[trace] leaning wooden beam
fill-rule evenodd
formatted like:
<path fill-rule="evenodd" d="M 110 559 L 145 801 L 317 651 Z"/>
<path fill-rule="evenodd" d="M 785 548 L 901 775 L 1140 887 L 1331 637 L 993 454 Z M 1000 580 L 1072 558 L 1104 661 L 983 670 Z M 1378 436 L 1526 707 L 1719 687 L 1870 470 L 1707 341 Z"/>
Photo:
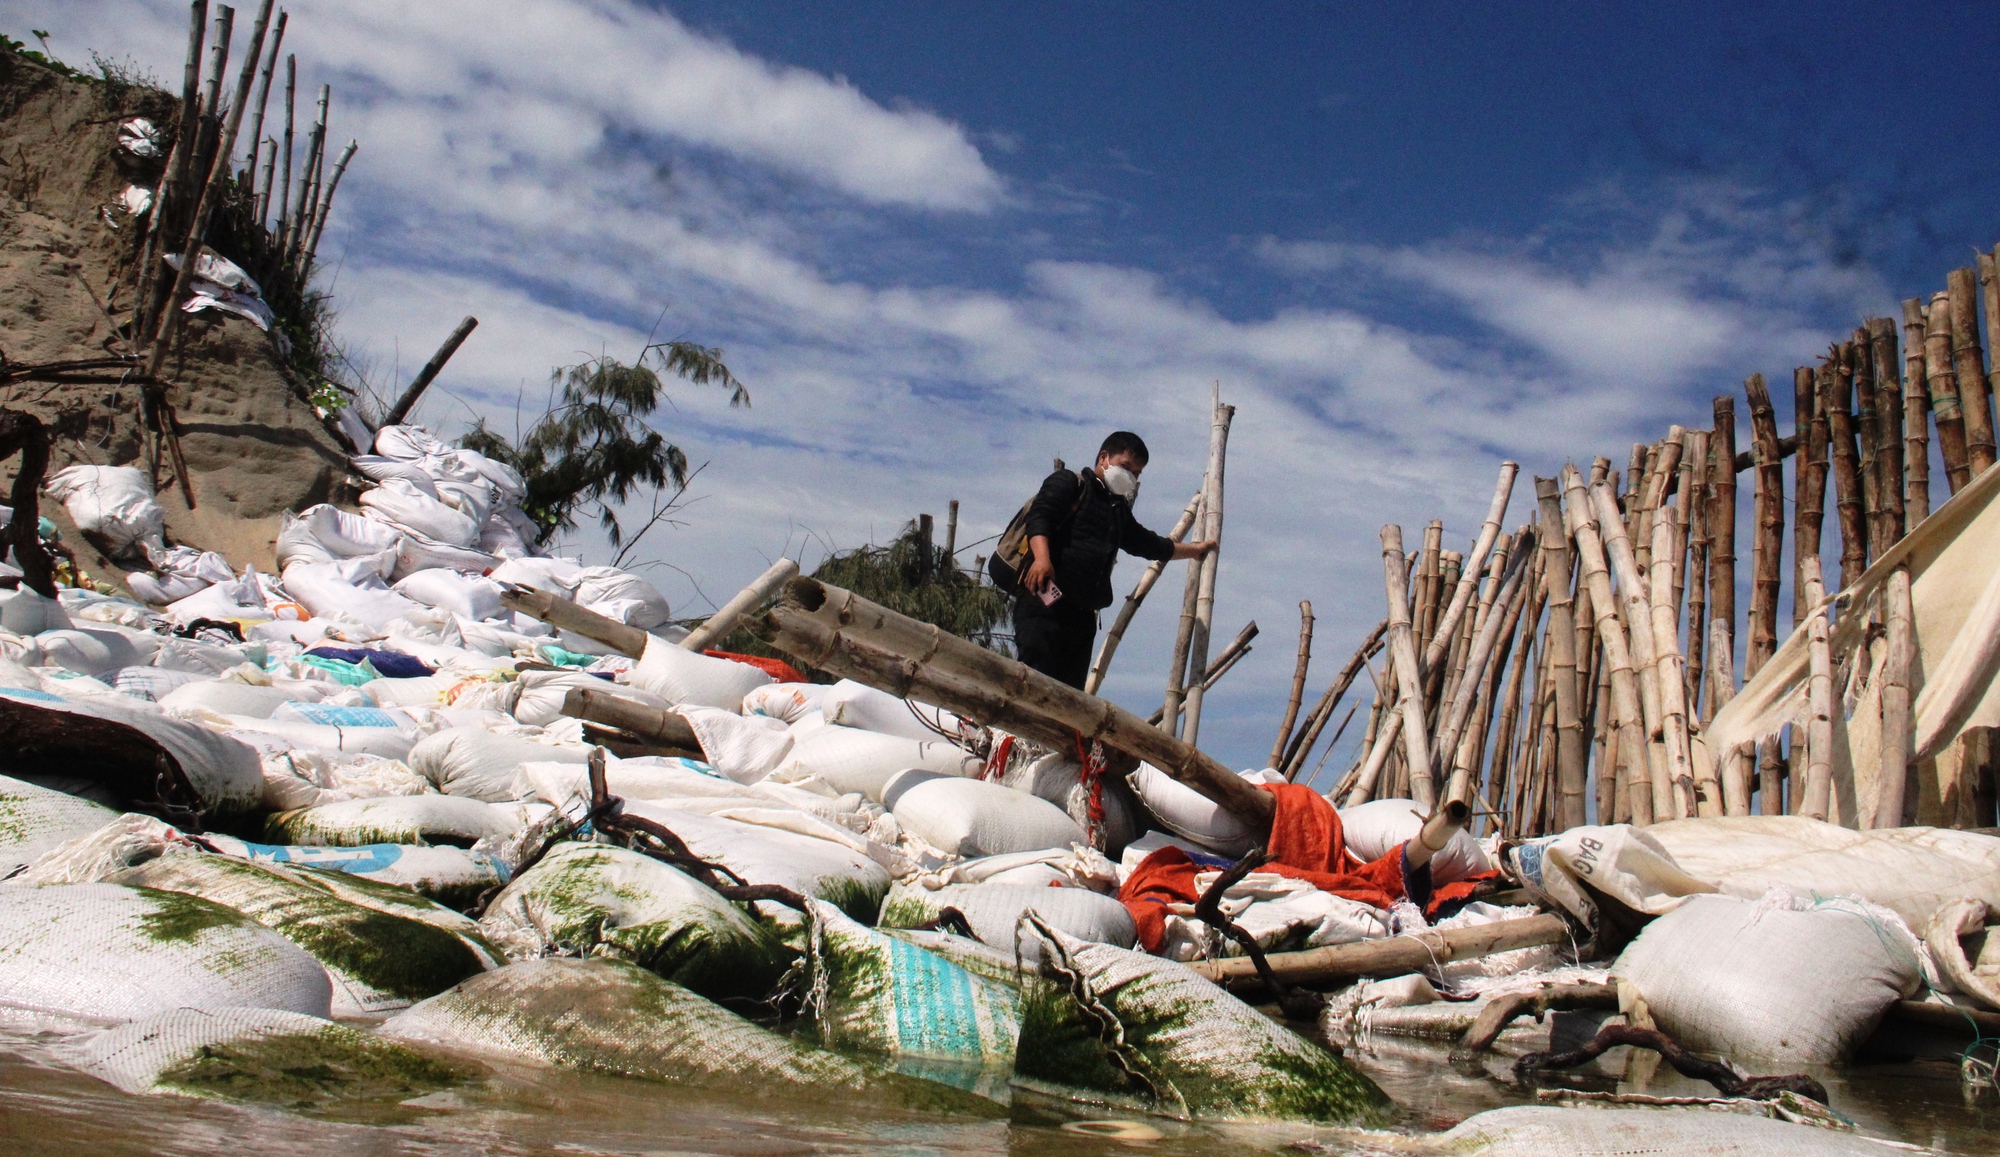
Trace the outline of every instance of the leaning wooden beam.
<path fill-rule="evenodd" d="M 1220 543 L 1223 528 L 1226 446 L 1235 407 L 1219 403 L 1219 386 L 1212 425 L 1209 465 L 1203 505 L 1203 540 Z M 1189 671 L 1205 672 L 1208 664 L 1220 554 L 1219 549 L 1199 560 L 1201 567 L 1196 607 L 1195 629 L 1190 641 Z M 1197 742 L 1206 687 L 1201 680 L 1187 690 L 1181 734 L 1190 746 Z"/>
<path fill-rule="evenodd" d="M 1302 600 L 1299 605 L 1301 622 L 1293 680 L 1285 711 L 1266 765 L 1272 768 L 1280 767 L 1294 730 L 1303 698 L 1305 683 L 1309 670 L 1314 622 L 1313 610 L 1310 601 Z"/>
<path fill-rule="evenodd" d="M 683 716 L 662 708 L 592 689 L 572 688 L 566 694 L 561 710 L 563 715 L 619 729 L 648 744 L 691 752 L 703 758 L 707 758 L 696 734 Z"/>
<path fill-rule="evenodd" d="M 1430 672 L 1443 660 L 1459 620 L 1470 603 L 1489 552 L 1500 534 L 1519 465 L 1505 460 L 1500 466 L 1499 477 L 1487 514 L 1472 550 L 1463 558 L 1461 573 L 1449 605 L 1444 612 L 1423 656 L 1425 672 Z"/>
<path fill-rule="evenodd" d="M 1149 563 L 1131 593 L 1127 595 L 1094 660 L 1084 686 L 1085 693 L 1095 695 L 1100 687 L 1126 630 L 1142 603 L 1164 573 L 1168 560 L 1157 560 Z M 1171 542 L 1178 543 L 1183 541 L 1195 522 L 1199 510 L 1202 495 L 1198 491 L 1168 535 Z"/>
<path fill-rule="evenodd" d="M 602 644 L 633 658 L 642 656 L 650 636 L 647 632 L 589 610 L 570 600 L 533 587 L 502 582 L 501 605 L 563 630 L 567 630 Z"/>
<path fill-rule="evenodd" d="M 1568 528 L 1576 545 L 1581 569 L 1588 585 L 1597 634 L 1610 672 L 1610 685 L 1619 749 L 1628 758 L 1638 752 L 1641 764 L 1646 747 L 1644 716 L 1627 636 L 1620 621 L 1618 600 L 1613 593 L 1605 551 L 1590 498 L 1574 465 L 1564 469 L 1565 511 Z M 1653 821 L 1651 783 L 1633 782 L 1628 796 L 1633 822 L 1641 827 Z M 1600 776 L 1611 772 L 1611 768 L 1600 768 Z M 1599 482 L 1597 490 L 1604 491 L 1607 485 Z"/>
<path fill-rule="evenodd" d="M 384 416 L 380 425 L 387 426 L 400 424 L 408 415 L 423 393 L 439 374 L 444 366 L 457 351 L 478 323 L 477 317 L 467 316 L 451 332 L 398 400 Z"/>
<path fill-rule="evenodd" d="M 1421 808 L 1430 809 L 1435 800 L 1424 708 L 1425 698 L 1418 655 L 1404 585 L 1405 559 L 1400 526 L 1384 525 L 1381 536 L 1388 610 L 1388 640 L 1400 692 L 1401 733 L 1410 776 L 1411 797 Z"/>
<path fill-rule="evenodd" d="M 1571 935 L 1567 922 L 1560 916 L 1546 914 L 1458 929 L 1438 930 L 1296 952 L 1269 953 L 1264 958 L 1279 981 L 1290 984 L 1331 984 L 1364 976 L 1380 978 L 1413 973 L 1457 960 L 1473 959 L 1505 951 L 1567 942 Z M 1214 982 L 1225 985 L 1258 981 L 1258 971 L 1248 957 L 1232 957 L 1190 963 L 1189 967 Z"/>
<path fill-rule="evenodd" d="M 1949 320 L 1952 336 L 1953 361 L 1965 426 L 1969 471 L 1975 477 L 1995 463 L 1994 420 L 1987 376 L 1979 338 L 1976 269 L 1967 267 L 1953 270 L 1946 277 L 1950 297 Z"/>
<path fill-rule="evenodd" d="M 783 584 L 798 574 L 799 566 L 795 560 L 781 558 L 690 633 L 680 644 L 683 649 L 699 653 L 721 643 L 743 618 L 770 599 Z"/>
<path fill-rule="evenodd" d="M 1484 683 L 1485 672 L 1495 653 L 1504 616 L 1491 616 L 1470 650 L 1465 674 L 1452 701 L 1448 704 L 1439 727 L 1434 750 L 1455 758 L 1465 725 L 1471 717 L 1478 690 Z M 1529 563 L 1533 557 L 1532 541 L 1524 541 L 1522 549 L 1514 555 L 1503 578 L 1497 601 L 1504 605 L 1511 602 L 1530 569 Z M 1454 773 L 1444 799 L 1462 801 L 1469 800 L 1471 787 L 1470 770 L 1464 776 Z"/>
<path fill-rule="evenodd" d="M 1020 663 L 845 591 L 807 578 L 792 579 L 777 605 L 745 625 L 762 639 L 822 670 L 851 678 L 899 696 L 949 709 L 963 716 L 1003 727 L 1061 751 L 1081 740 L 1097 741 L 1153 766 L 1190 787 L 1256 829 L 1267 828 L 1275 809 L 1275 799 L 1205 754 L 1110 703 L 1063 684 Z"/>

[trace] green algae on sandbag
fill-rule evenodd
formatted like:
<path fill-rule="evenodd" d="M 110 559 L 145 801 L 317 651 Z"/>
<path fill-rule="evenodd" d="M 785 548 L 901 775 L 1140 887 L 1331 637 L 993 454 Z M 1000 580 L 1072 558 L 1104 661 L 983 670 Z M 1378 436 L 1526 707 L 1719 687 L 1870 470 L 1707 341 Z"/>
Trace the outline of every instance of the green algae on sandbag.
<path fill-rule="evenodd" d="M 119 812 L 80 797 L 0 775 L 0 878 L 5 878 L 66 841 L 97 830 L 118 817 Z"/>
<path fill-rule="evenodd" d="M 244 914 L 304 949 L 325 968 L 334 982 L 332 1012 L 336 1015 L 359 1015 L 401 1009 L 483 970 L 485 964 L 463 940 L 436 926 L 344 900 L 319 881 L 291 869 L 210 855 L 165 856 L 115 874 L 108 882 L 200 897 Z"/>
<path fill-rule="evenodd" d="M 557 1066 L 697 1088 L 723 1088 L 739 1094 L 788 1097 L 840 1095 L 837 1103 L 994 1117 L 1002 1111 L 990 1101 L 950 1087 L 895 1074 L 772 1032 L 628 962 L 552 958 L 511 965 L 473 978 L 390 1019 L 380 1030 L 386 1036 Z"/>
<path fill-rule="evenodd" d="M 466 1083 L 478 1075 L 469 1065 L 432 1058 L 399 1043 L 313 1017 L 271 1009 L 227 1008 L 212 1010 L 179 1009 L 102 1031 L 69 1050 L 79 1067 L 129 1093 L 187 1095 L 279 1106 L 294 1110 L 324 1110 L 359 1101 L 398 1101 Z"/>
<path fill-rule="evenodd" d="M 272 814 L 265 823 L 265 841 L 272 844 L 347 847 L 375 844 L 471 846 L 483 837 L 503 838 L 514 833 L 521 825 L 517 809 L 454 796 L 418 795 L 349 800 Z"/>
<path fill-rule="evenodd" d="M 1030 912 L 1023 932 L 1040 942 L 1043 979 L 1025 988 L 1015 1086 L 1064 1098 L 1116 1103 L 1180 1119 L 1365 1123 L 1381 1118 L 1390 1102 L 1373 1082 L 1328 1050 L 1276 1024 L 1182 964 L 1109 945 L 1084 942 L 1056 931 Z"/>
<path fill-rule="evenodd" d="M 636 852 L 605 845 L 561 843 L 499 893 L 490 904 L 481 927 L 515 959 L 547 955 L 606 955 L 627 960 L 711 999 L 742 998 L 761 1001 L 769 995 L 791 963 L 791 955 L 769 928 L 710 888 L 673 867 Z"/>
<path fill-rule="evenodd" d="M 809 899 L 810 945 L 807 962 L 807 1006 L 822 1042 L 829 1046 L 887 1057 L 947 1062 L 976 1069 L 1012 1066 L 1018 1033 L 1020 996 L 1016 989 L 982 978 L 911 943 L 859 925 L 829 904 Z"/>
<path fill-rule="evenodd" d="M 876 929 L 879 933 L 915 946 L 944 959 L 977 977 L 1016 989 L 1036 974 L 1033 965 L 1018 958 L 1014 952 L 990 946 L 979 940 L 949 932 L 906 928 L 893 928 L 885 925 Z"/>

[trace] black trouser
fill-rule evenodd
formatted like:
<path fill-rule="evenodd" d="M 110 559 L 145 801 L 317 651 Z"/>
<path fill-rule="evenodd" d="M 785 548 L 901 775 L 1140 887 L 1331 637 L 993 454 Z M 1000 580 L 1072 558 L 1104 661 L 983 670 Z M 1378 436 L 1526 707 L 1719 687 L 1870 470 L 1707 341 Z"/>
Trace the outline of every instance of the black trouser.
<path fill-rule="evenodd" d="M 1072 687 L 1082 689 L 1092 661 L 1098 614 L 1093 610 L 1072 610 L 1061 606 L 1045 607 L 1034 596 L 1017 596 L 1014 603 L 1013 618 L 1017 658 L 1026 665 Z"/>

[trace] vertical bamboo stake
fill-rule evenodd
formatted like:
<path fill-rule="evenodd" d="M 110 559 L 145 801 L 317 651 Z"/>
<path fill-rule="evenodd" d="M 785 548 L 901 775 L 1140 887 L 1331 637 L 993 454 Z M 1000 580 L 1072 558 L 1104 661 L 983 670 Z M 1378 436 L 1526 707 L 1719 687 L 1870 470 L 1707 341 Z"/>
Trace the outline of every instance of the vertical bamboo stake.
<path fill-rule="evenodd" d="M 1293 681 L 1285 712 L 1268 760 L 1268 767 L 1281 769 L 1285 751 L 1294 729 L 1302 702 L 1305 684 L 1309 668 L 1314 619 L 1311 601 L 1302 600 L 1299 605 L 1301 623 Z"/>
<path fill-rule="evenodd" d="M 1219 384 L 1214 402 L 1208 473 L 1204 496 L 1204 540 L 1220 544 L 1223 528 L 1224 498 L 1224 476 L 1228 435 L 1235 408 L 1219 402 Z M 1195 632 L 1190 645 L 1190 670 L 1198 676 L 1206 671 L 1220 554 L 1219 550 L 1203 557 L 1197 602 Z M 1206 687 L 1203 679 L 1196 678 L 1186 694 L 1183 738 L 1191 747 L 1197 742 Z"/>
<path fill-rule="evenodd" d="M 1987 336 L 1987 353 L 1990 364 L 1987 381 L 1989 395 L 2000 394 L 2000 245 L 1996 245 L 1992 254 L 1979 254 L 1978 266 Z"/>
<path fill-rule="evenodd" d="M 1799 814 L 1823 821 L 1827 819 L 1832 778 L 1832 748 L 1833 674 L 1828 629 L 1823 606 L 1824 590 L 1818 559 L 1807 559 L 1803 568 L 1812 608 L 1807 621 L 1809 668 L 1808 694 L 1807 753 L 1804 788 L 1798 803 Z"/>
<path fill-rule="evenodd" d="M 1695 776 L 1685 702 L 1685 673 L 1678 643 L 1678 615 L 1672 599 L 1673 527 L 1663 520 L 1657 520 L 1654 529 L 1654 563 L 1650 586 L 1652 621 L 1661 703 L 1662 730 L 1676 816 L 1680 819 L 1696 815 L 1719 816 L 1722 811 L 1721 793 L 1714 781 L 1705 777 L 1698 785 Z"/>
<path fill-rule="evenodd" d="M 1926 322 L 1921 300 L 1913 298 L 1903 301 L 1904 329 L 1904 361 L 1905 511 L 1906 532 L 1913 529 L 1928 516 L 1930 509 L 1929 478 L 1929 420 L 1930 408 L 1926 364 Z"/>
<path fill-rule="evenodd" d="M 177 213 L 176 199 L 185 181 L 200 132 L 201 62 L 207 26 L 208 0 L 196 0 L 191 4 L 187 54 L 184 65 L 182 97 L 173 145 L 148 219 L 147 236 L 137 275 L 133 332 L 140 335 L 153 332 L 154 315 L 152 305 L 159 273 L 159 254 L 169 217 Z"/>
<path fill-rule="evenodd" d="M 1885 592 L 1888 655 L 1882 675 L 1879 789 L 1873 826 L 1880 828 L 1903 826 L 1912 730 L 1910 678 L 1914 644 L 1911 580 L 1907 566 L 1899 566 L 1891 573 Z"/>
<path fill-rule="evenodd" d="M 1592 510 L 1592 501 L 1573 465 L 1564 469 L 1566 523 L 1576 545 L 1580 566 L 1588 583 L 1596 630 L 1610 674 L 1611 691 L 1620 748 L 1627 753 L 1645 753 L 1646 742 L 1640 694 L 1626 634 L 1619 620 L 1619 604 L 1612 590 L 1604 546 Z M 1629 794 L 1633 822 L 1641 827 L 1653 821 L 1652 794 L 1650 782 L 1634 782 Z M 1607 493 L 1607 488 L 1600 484 L 1595 493 Z M 1623 534 L 1614 516 L 1613 525 Z"/>
<path fill-rule="evenodd" d="M 253 205 L 253 213 L 260 229 L 266 227 L 270 200 L 271 187 L 275 177 L 275 167 L 277 159 L 277 141 L 273 138 L 266 138 L 264 144 L 270 146 L 263 158 L 263 168 L 258 184 L 261 191 L 257 193 Z"/>
<path fill-rule="evenodd" d="M 1663 730 L 1662 703 L 1648 583 L 1638 569 L 1630 541 L 1617 521 L 1615 500 L 1608 487 L 1593 488 L 1590 495 L 1600 526 L 1609 526 L 1603 537 L 1610 568 L 1617 580 L 1621 618 L 1627 632 L 1630 660 L 1639 688 L 1642 720 L 1646 739 L 1645 764 L 1651 791 L 1652 820 L 1675 818 L 1671 771 Z"/>
<path fill-rule="evenodd" d="M 1859 450 L 1859 478 L 1864 542 L 1864 569 L 1888 544 L 1883 540 L 1881 524 L 1883 505 L 1878 482 L 1879 426 L 1874 368 L 1868 330 L 1865 325 L 1855 331 L 1854 338 L 1843 351 L 1844 361 L 1851 366 L 1856 409 L 1852 421 Z"/>
<path fill-rule="evenodd" d="M 1733 663 L 1735 620 L 1735 552 L 1737 507 L 1735 414 L 1733 397 L 1725 395 L 1713 399 L 1714 427 L 1711 437 L 1711 473 L 1708 529 L 1711 543 L 1708 591 L 1709 636 L 1707 657 L 1709 666 L 1708 717 L 1712 718 L 1734 695 Z"/>
<path fill-rule="evenodd" d="M 284 235 L 284 264 L 296 266 L 301 260 L 306 233 L 309 228 L 317 197 L 319 176 L 324 157 L 327 111 L 330 100 L 330 86 L 321 85 L 315 121 L 307 139 L 307 147 L 297 192 L 297 201 Z"/>
<path fill-rule="evenodd" d="M 1202 559 L 1189 559 L 1183 601 L 1163 704 L 1162 729 L 1177 735 L 1182 704 L 1186 694 L 1189 657 L 1199 590 Z"/>
<path fill-rule="evenodd" d="M 285 116 L 282 140 L 279 151 L 282 159 L 276 191 L 278 200 L 276 217 L 271 226 L 280 241 L 281 257 L 290 214 L 292 191 L 292 171 L 294 155 L 295 131 L 296 56 L 288 53 L 285 64 Z"/>
<path fill-rule="evenodd" d="M 1435 750 L 1451 754 L 1455 761 L 1465 725 L 1472 715 L 1478 686 L 1483 682 L 1485 669 L 1494 654 L 1504 616 L 1492 616 L 1470 649 L 1467 674 L 1443 713 L 1438 729 Z M 1523 578 L 1529 569 L 1525 542 L 1522 552 L 1510 561 L 1498 598 L 1503 603 L 1510 602 L 1521 587 Z M 1466 800 L 1470 797 L 1469 769 L 1465 778 L 1454 775 L 1444 798 Z"/>
<path fill-rule="evenodd" d="M 1163 574 L 1169 560 L 1151 561 L 1124 601 L 1095 658 L 1085 684 L 1085 693 L 1095 695 L 1102 684 L 1110 662 L 1115 654 L 1126 630 L 1140 606 Z M 1183 541 L 1196 520 L 1202 496 L 1198 491 L 1168 534 L 1170 541 L 1177 543 Z M 955 545 L 955 528 L 956 500 L 953 500 L 953 530 L 948 533 L 949 545 Z"/>
<path fill-rule="evenodd" d="M 190 175 L 196 188 L 200 188 L 213 164 L 219 139 L 217 129 L 220 123 L 222 90 L 233 39 L 234 8 L 227 5 L 218 5 L 210 45 L 210 60 L 207 83 L 203 98 L 203 130 L 197 138 Z M 230 150 L 221 149 L 225 158 Z"/>
<path fill-rule="evenodd" d="M 1882 499 L 1881 549 L 1886 550 L 1906 534 L 1904 478 L 1904 436 L 1905 405 L 1899 379 L 1899 364 L 1895 324 L 1888 318 L 1870 318 L 1867 323 L 1877 396 L 1878 490 Z M 1878 537 L 1871 528 L 1871 541 Z"/>
<path fill-rule="evenodd" d="M 1512 665 L 1504 694 L 1501 698 L 1489 776 L 1489 794 L 1500 800 L 1504 808 L 1511 782 L 1510 773 L 1524 679 L 1535 637 L 1535 622 L 1524 617 L 1518 625 L 1519 637 L 1512 651 Z M 1513 812 L 1508 808 L 1510 821 Z"/>
<path fill-rule="evenodd" d="M 1496 608 L 1494 613 L 1501 618 L 1499 651 L 1488 667 L 1482 685 L 1475 722 L 1462 746 L 1467 753 L 1460 758 L 1474 785 L 1482 785 L 1486 777 L 1482 775 L 1496 702 L 1513 653 L 1520 620 L 1529 600 L 1525 593 L 1529 588 L 1524 586 L 1522 595 L 1516 597 L 1506 608 Z M 1529 583 L 1539 582 L 1539 566 L 1529 575 Z M 1527 527 L 1521 535 L 1516 535 L 1513 542 L 1522 543 Z M 1483 794 L 1490 800 L 1490 792 L 1481 787 Z"/>
<path fill-rule="evenodd" d="M 1642 575 L 1649 572 L 1651 553 L 1651 527 L 1654 519 L 1656 496 L 1664 492 L 1660 480 L 1662 463 L 1665 456 L 1664 444 L 1655 444 L 1648 449 L 1644 474 L 1635 484 L 1632 500 L 1628 502 L 1624 512 L 1628 539 L 1632 547 Z"/>
<path fill-rule="evenodd" d="M 1296 780 L 1298 774 L 1330 717 L 1359 671 L 1365 668 L 1369 659 L 1382 648 L 1388 625 L 1386 618 L 1376 626 L 1330 685 L 1304 727 L 1293 736 L 1278 766 L 1289 780 Z M 1364 754 L 1372 751 L 1371 742 L 1378 729 L 1372 723 L 1361 749 Z M 1375 711 L 1371 713 L 1371 721 L 1383 706 L 1383 695 L 1378 687 Z"/>
<path fill-rule="evenodd" d="M 288 16 L 282 9 L 277 16 L 268 55 L 263 57 L 264 62 L 260 73 L 251 126 L 251 147 L 247 160 L 249 181 L 253 198 L 256 194 L 256 168 L 264 139 L 263 128 L 273 76 L 286 28 Z"/>
<path fill-rule="evenodd" d="M 1441 581 L 1439 587 L 1439 637 L 1447 642 L 1442 681 L 1434 677 L 1426 683 L 1438 683 L 1442 690 L 1437 702 L 1441 704 L 1450 700 L 1462 675 L 1470 641 L 1471 618 L 1463 615 L 1447 627 L 1444 617 L 1447 606 L 1444 592 L 1456 590 L 1467 570 L 1463 554 L 1445 550 L 1441 554 Z M 1471 576 L 1476 581 L 1478 575 L 1475 571 Z"/>
<path fill-rule="evenodd" d="M 1836 349 L 1825 380 L 1829 387 L 1819 400 L 1828 417 L 1832 476 L 1835 488 L 1842 541 L 1841 553 L 1840 588 L 1845 589 L 1866 569 L 1867 547 L 1853 418 L 1850 412 L 1851 386 L 1844 353 Z M 1748 672 L 1755 675 L 1754 665 Z"/>
<path fill-rule="evenodd" d="M 1548 607 L 1547 643 L 1555 706 L 1556 744 L 1555 763 L 1558 786 L 1558 825 L 1564 830 L 1586 823 L 1587 756 L 1581 709 L 1582 696 L 1577 658 L 1572 585 L 1573 562 L 1556 479 L 1536 478 L 1543 571 L 1543 591 Z"/>
<path fill-rule="evenodd" d="M 1680 435 L 1681 451 L 1679 457 L 1678 497 L 1672 509 L 1673 517 L 1672 555 L 1673 575 L 1671 602 L 1678 630 L 1686 585 L 1690 554 L 1693 516 L 1698 504 L 1695 498 L 1706 469 L 1707 431 L 1683 431 Z"/>
<path fill-rule="evenodd" d="M 1932 297 L 1926 315 L 1925 344 L 1925 372 L 1937 429 L 1940 454 L 1945 466 L 1949 493 L 1956 494 L 1970 479 L 1968 436 L 1953 357 L 1950 315 L 1950 294 L 1940 291 Z"/>
<path fill-rule="evenodd" d="M 1404 586 L 1404 554 L 1400 526 L 1386 525 L 1381 533 L 1389 616 L 1388 638 L 1401 696 L 1402 734 L 1411 783 L 1411 799 L 1428 812 L 1435 800 L 1428 747 L 1419 661 Z"/>
<path fill-rule="evenodd" d="M 1978 279 L 1976 269 L 1968 267 L 1952 270 L 1947 277 L 1954 366 L 1965 427 L 1970 475 L 1976 476 L 1995 463 L 1994 422 L 1989 385 L 1980 344 L 1978 325 Z"/>
<path fill-rule="evenodd" d="M 1783 522 L 1782 463 L 1774 412 L 1762 374 L 1753 374 L 1745 383 L 1752 421 L 1753 499 L 1757 527 L 1753 545 L 1753 593 L 1748 622 L 1749 636 L 1745 667 L 1746 678 L 1753 677 L 1776 648 L 1776 615 L 1781 578 Z"/>
<path fill-rule="evenodd" d="M 1596 795 L 1598 823 L 1624 822 L 1617 817 L 1624 800 L 1618 791 L 1617 759 L 1617 732 L 1612 720 L 1613 712 L 1610 699 L 1608 663 L 1601 661 L 1601 649 L 1593 656 L 1595 671 L 1592 696 L 1594 723 L 1594 737 L 1592 763 L 1596 776 Z M 1587 591 L 1579 590 L 1579 601 L 1588 601 Z"/>
<path fill-rule="evenodd" d="M 1620 494 L 1616 480 L 1610 483 L 1615 495 L 1619 493 L 1624 522 L 1629 536 L 1643 495 L 1651 446 L 1634 442 L 1625 477 L 1629 489 Z M 1600 527 L 1600 533 L 1608 535 L 1608 529 Z"/>
<path fill-rule="evenodd" d="M 316 252 L 328 218 L 333 200 L 342 177 L 348 165 L 358 148 L 358 141 L 351 140 L 339 157 L 317 205 L 311 229 L 303 252 L 302 269 L 309 270 L 316 257 Z"/>
<path fill-rule="evenodd" d="M 1426 527 L 1417 569 L 1417 578 L 1413 591 L 1412 626 L 1422 654 L 1427 652 L 1436 626 L 1436 603 L 1442 576 L 1442 554 L 1441 547 L 1443 526 L 1441 520 L 1433 520 Z"/>
<path fill-rule="evenodd" d="M 1705 650 L 1708 633 L 1706 593 L 1709 549 L 1708 519 L 1710 476 L 1713 465 L 1710 432 L 1702 431 L 1686 452 L 1694 461 L 1694 478 L 1691 490 L 1684 492 L 1681 500 L 1690 507 L 1690 548 L 1686 581 L 1687 603 L 1687 682 L 1686 697 L 1691 723 L 1702 720 L 1701 695 L 1705 682 Z"/>
<path fill-rule="evenodd" d="M 1821 555 L 1826 491 L 1829 475 L 1830 424 L 1826 406 L 1821 404 L 1821 396 L 1832 396 L 1832 369 L 1824 364 L 1816 369 L 1802 366 L 1795 370 L 1795 394 L 1798 402 L 1811 417 L 1801 424 L 1795 462 L 1794 590 L 1792 626 L 1802 624 L 1806 605 L 1799 569 L 1801 560 Z"/>
<path fill-rule="evenodd" d="M 1461 578 L 1443 617 L 1439 632 L 1448 634 L 1453 630 L 1470 601 L 1480 573 L 1492 548 L 1500 533 L 1511 494 L 1511 489 L 1519 469 L 1518 463 L 1506 460 L 1501 464 L 1498 482 L 1478 537 L 1470 553 L 1465 556 Z M 1443 650 L 1434 636 L 1424 655 L 1426 671 L 1433 668 L 1443 659 Z"/>

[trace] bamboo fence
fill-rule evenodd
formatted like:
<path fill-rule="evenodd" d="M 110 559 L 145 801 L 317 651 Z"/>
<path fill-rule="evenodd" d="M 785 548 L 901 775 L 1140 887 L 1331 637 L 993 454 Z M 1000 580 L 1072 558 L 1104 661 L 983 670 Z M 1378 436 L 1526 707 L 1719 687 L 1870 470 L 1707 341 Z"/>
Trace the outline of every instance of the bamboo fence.
<path fill-rule="evenodd" d="M 1634 445 L 1621 474 L 1606 457 L 1535 480 L 1532 519 L 1503 534 L 1516 466 L 1504 463 L 1488 517 L 1463 556 L 1448 549 L 1441 521 L 1432 521 L 1407 562 L 1401 526 L 1382 530 L 1387 621 L 1372 632 L 1329 695 L 1293 731 L 1308 661 L 1303 645 L 1273 763 L 1293 775 L 1356 669 L 1388 642 L 1358 751 L 1331 794 L 1341 806 L 1408 796 L 1423 808 L 1457 799 L 1474 807 L 1487 830 L 1522 839 L 1589 823 L 1648 823 L 1699 816 L 1796 813 L 1860 828 L 1919 824 L 1976 829 L 1998 824 L 1995 744 L 1973 731 L 1939 759 L 1911 762 L 1913 620 L 1908 570 L 1898 571 L 1859 654 L 1843 658 L 1828 651 L 1829 617 L 1843 613 L 1828 590 L 1845 588 L 1947 496 L 1996 463 L 1993 395 L 2000 390 L 2000 362 L 1990 358 L 2000 326 L 2000 248 L 1949 274 L 1941 292 L 1903 302 L 1902 319 L 1872 318 L 1792 377 L 1790 414 L 1782 416 L 1762 375 L 1750 375 L 1740 393 L 1715 398 L 1710 429 L 1671 428 L 1659 441 Z M 1696 757 L 1704 726 L 1738 691 L 1737 671 L 1750 678 L 1772 657 L 1781 636 L 1806 627 L 1811 667 L 1804 716 L 1755 748 Z M 1832 714 L 1857 701 L 1880 702 L 1882 788 L 1868 815 L 1838 771 Z M 1747 604 L 1738 618 L 1738 521 L 1748 533 Z M 1932 454 L 1942 468 L 1945 496 L 1932 496 Z M 1780 590 L 1788 579 L 1794 594 L 1781 629 Z M 1880 680 L 1880 696 L 1863 700 L 1868 679 Z"/>

